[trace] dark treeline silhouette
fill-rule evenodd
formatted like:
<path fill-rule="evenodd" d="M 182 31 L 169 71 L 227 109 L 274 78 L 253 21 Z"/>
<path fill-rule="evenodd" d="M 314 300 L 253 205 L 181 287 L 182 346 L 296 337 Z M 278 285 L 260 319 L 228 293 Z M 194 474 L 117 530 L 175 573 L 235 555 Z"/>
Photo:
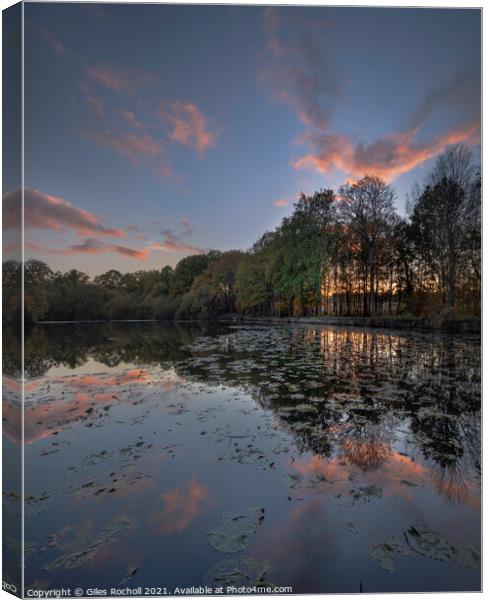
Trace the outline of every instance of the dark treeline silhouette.
<path fill-rule="evenodd" d="M 123 274 L 113 269 L 92 279 L 81 271 L 54 272 L 42 261 L 31 259 L 24 264 L 26 320 L 165 319 L 207 318 L 235 313 L 254 316 L 391 315 L 466 317 L 480 315 L 481 276 L 481 173 L 474 168 L 470 151 L 462 145 L 448 147 L 437 160 L 422 188 L 417 186 L 408 204 L 407 218 L 400 217 L 395 210 L 393 188 L 374 175 L 343 185 L 336 194 L 328 188 L 309 196 L 301 194 L 292 211 L 274 231 L 264 233 L 249 251 L 213 251 L 184 258 L 175 266 Z M 4 320 L 19 317 L 20 264 L 14 260 L 3 263 Z"/>

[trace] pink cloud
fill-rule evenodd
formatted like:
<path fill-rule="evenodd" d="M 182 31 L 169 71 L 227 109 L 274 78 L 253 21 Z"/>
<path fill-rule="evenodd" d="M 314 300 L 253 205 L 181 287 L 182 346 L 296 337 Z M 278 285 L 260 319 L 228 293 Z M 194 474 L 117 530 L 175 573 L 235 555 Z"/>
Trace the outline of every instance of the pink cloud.
<path fill-rule="evenodd" d="M 82 130 L 82 135 L 92 142 L 109 147 L 125 157 L 133 164 L 137 166 L 141 166 L 147 158 L 151 158 L 160 157 L 165 152 L 164 143 L 143 132 L 133 133 L 123 133 L 107 130 L 99 132 Z M 170 167 L 164 165 L 159 172 L 162 177 L 169 177 L 172 172 Z"/>
<path fill-rule="evenodd" d="M 2 250 L 5 255 L 14 254 L 18 254 L 22 249 L 22 247 L 26 250 L 30 250 L 33 252 L 39 252 L 44 249 L 38 244 L 31 242 L 26 242 L 22 245 L 21 243 L 17 242 L 11 242 L 3 245 Z"/>
<path fill-rule="evenodd" d="M 462 142 L 470 144 L 479 143 L 479 125 L 475 123 L 456 128 L 446 133 L 441 134 L 429 141 L 419 142 L 415 140 L 418 130 L 414 129 L 403 133 L 392 133 L 382 136 L 370 143 L 355 143 L 350 137 L 339 134 L 309 134 L 307 137 L 310 148 L 308 153 L 293 163 L 295 169 L 312 169 L 320 173 L 328 173 L 336 168 L 354 177 L 361 177 L 366 174 L 379 176 L 385 180 L 390 181 L 424 163 L 442 152 L 448 145 Z"/>
<path fill-rule="evenodd" d="M 278 199 L 273 202 L 274 206 L 281 208 L 285 207 L 290 203 L 285 198 L 282 198 Z"/>
<path fill-rule="evenodd" d="M 86 73 L 89 78 L 100 85 L 116 92 L 129 95 L 134 95 L 139 88 L 148 86 L 154 81 L 154 77 L 149 73 L 136 69 L 121 69 L 98 66 L 94 66 L 87 69 Z"/>
<path fill-rule="evenodd" d="M 163 508 L 151 514 L 149 521 L 151 525 L 156 527 L 156 530 L 162 533 L 166 533 L 185 530 L 203 511 L 203 504 L 210 499 L 210 495 L 207 486 L 200 484 L 193 478 L 190 482 L 161 494 L 160 498 L 163 503 Z"/>
<path fill-rule="evenodd" d="M 269 6 L 264 12 L 264 25 L 266 33 L 266 42 L 260 66 L 260 77 L 275 100 L 287 104 L 306 128 L 301 139 L 308 143 L 308 152 L 292 164 L 295 169 L 310 168 L 322 174 L 337 169 L 357 178 L 367 174 L 376 175 L 390 181 L 422 164 L 442 152 L 447 145 L 459 142 L 479 144 L 479 75 L 474 68 L 467 68 L 438 85 L 427 93 L 414 111 L 403 121 L 408 124 L 399 132 L 391 132 L 367 143 L 359 142 L 348 135 L 334 132 L 332 128 L 334 113 L 346 88 L 346 73 L 339 72 L 333 58 L 333 49 L 328 42 L 327 30 L 323 23 L 306 23 L 288 20 L 285 14 Z M 428 134 L 421 137 L 422 129 L 438 109 L 447 110 L 460 122 L 464 122 L 465 126 L 448 129 L 437 135 Z"/>
<path fill-rule="evenodd" d="M 125 237 L 124 230 L 111 228 L 104 226 L 100 217 L 88 211 L 78 208 L 61 198 L 34 189 L 24 188 L 24 217 L 25 227 L 43 229 L 57 232 L 71 230 L 82 236 L 96 236 Z M 21 220 L 21 189 L 3 195 L 3 228 L 8 229 L 20 228 Z"/>
<path fill-rule="evenodd" d="M 163 110 L 161 113 L 164 119 L 170 126 L 169 138 L 179 143 L 191 147 L 201 154 L 209 148 L 214 146 L 218 135 L 214 132 L 210 131 L 209 126 L 208 118 L 200 111 L 196 105 L 190 102 L 185 102 L 176 100 L 171 103 L 171 107 L 169 111 Z"/>
<path fill-rule="evenodd" d="M 127 123 L 132 127 L 136 129 L 141 129 L 144 127 L 143 126 L 139 120 L 135 117 L 134 113 L 123 108 L 119 108 L 118 111 Z"/>
<path fill-rule="evenodd" d="M 149 257 L 149 250 L 145 248 L 141 249 L 135 249 L 124 246 L 113 244 L 106 244 L 98 240 L 91 238 L 87 238 L 82 243 L 72 245 L 67 248 L 57 250 L 44 248 L 44 251 L 53 254 L 68 255 L 81 253 L 82 254 L 97 255 L 107 253 L 117 253 L 123 256 L 139 260 L 147 260 Z"/>

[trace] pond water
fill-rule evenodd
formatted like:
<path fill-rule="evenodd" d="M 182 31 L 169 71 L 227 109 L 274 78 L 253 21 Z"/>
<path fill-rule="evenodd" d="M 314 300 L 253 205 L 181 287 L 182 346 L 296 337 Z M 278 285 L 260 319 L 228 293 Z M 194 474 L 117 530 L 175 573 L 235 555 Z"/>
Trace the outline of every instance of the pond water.
<path fill-rule="evenodd" d="M 245 585 L 290 586 L 295 593 L 480 590 L 480 337 L 300 325 L 224 324 L 127 324 L 37 326 L 26 342 L 25 454 L 26 494 L 26 587 L 163 587 L 172 594 L 175 587 Z M 17 444 L 15 416 L 7 410 L 5 417 L 6 444 Z M 19 500 L 5 490 L 7 503 Z"/>

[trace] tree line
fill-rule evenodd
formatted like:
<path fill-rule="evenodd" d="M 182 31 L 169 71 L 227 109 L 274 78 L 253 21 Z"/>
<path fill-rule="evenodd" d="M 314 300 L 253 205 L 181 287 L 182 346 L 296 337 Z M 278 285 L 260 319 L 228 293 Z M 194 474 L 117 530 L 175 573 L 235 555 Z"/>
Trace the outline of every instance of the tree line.
<path fill-rule="evenodd" d="M 480 315 L 481 281 L 481 174 L 474 166 L 471 152 L 463 144 L 448 147 L 437 160 L 422 186 L 416 186 L 407 205 L 407 216 L 400 216 L 395 209 L 395 189 L 376 176 L 367 176 L 341 186 L 338 191 L 323 189 L 309 196 L 301 194 L 290 216 L 285 217 L 275 230 L 265 232 L 248 251 L 211 251 L 182 258 L 176 266 L 123 274 L 113 269 L 93 278 L 76 269 L 54 273 L 46 263 L 33 258 L 24 264 L 25 290 L 25 315 L 27 320 L 166 319 L 210 318 L 230 314 L 273 316 L 359 315 L 363 316 L 404 315 L 427 317 L 438 315 L 462 317 Z M 10 260 L 3 263 L 4 320 L 19 318 L 21 269 L 18 262 Z"/>

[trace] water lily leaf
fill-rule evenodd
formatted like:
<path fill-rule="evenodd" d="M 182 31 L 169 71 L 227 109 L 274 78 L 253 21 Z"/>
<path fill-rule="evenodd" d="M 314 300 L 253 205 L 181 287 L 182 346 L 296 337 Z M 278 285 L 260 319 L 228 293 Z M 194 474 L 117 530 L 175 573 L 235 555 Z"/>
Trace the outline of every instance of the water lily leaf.
<path fill-rule="evenodd" d="M 373 559 L 385 570 L 391 573 L 395 570 L 394 557 L 394 549 L 386 542 L 376 544 L 370 544 L 370 553 Z"/>
<path fill-rule="evenodd" d="M 116 521 L 103 528 L 98 535 L 87 540 L 83 540 L 75 551 L 67 554 L 63 539 L 63 532 L 53 536 L 49 543 L 49 547 L 58 547 L 61 551 L 61 555 L 56 559 L 44 567 L 43 571 L 52 571 L 60 568 L 69 569 L 79 568 L 92 560 L 100 553 L 104 550 L 106 546 L 114 543 L 122 537 L 126 535 L 135 527 L 135 523 L 126 516 L 122 516 Z"/>
<path fill-rule="evenodd" d="M 449 560 L 454 557 L 455 551 L 451 544 L 434 531 L 420 525 L 412 525 L 405 533 L 405 537 L 408 544 L 415 552 L 432 559 L 442 561 Z"/>
<path fill-rule="evenodd" d="M 250 508 L 244 513 L 236 515 L 224 515 L 221 520 L 223 524 L 218 528 L 207 533 L 207 542 L 217 551 L 230 554 L 239 552 L 249 547 L 256 532 L 258 527 L 264 519 L 265 512 L 263 508 Z"/>
<path fill-rule="evenodd" d="M 383 491 L 381 486 L 377 484 L 373 484 L 365 487 L 361 487 L 350 489 L 349 495 L 352 499 L 352 503 L 362 502 L 366 503 L 375 498 L 382 498 L 383 494 Z"/>
<path fill-rule="evenodd" d="M 221 586 L 225 587 L 230 586 L 273 586 L 266 577 L 270 568 L 267 563 L 249 558 L 243 558 L 234 560 L 227 560 L 219 562 L 207 572 L 204 579 L 206 584 L 212 586 Z"/>

